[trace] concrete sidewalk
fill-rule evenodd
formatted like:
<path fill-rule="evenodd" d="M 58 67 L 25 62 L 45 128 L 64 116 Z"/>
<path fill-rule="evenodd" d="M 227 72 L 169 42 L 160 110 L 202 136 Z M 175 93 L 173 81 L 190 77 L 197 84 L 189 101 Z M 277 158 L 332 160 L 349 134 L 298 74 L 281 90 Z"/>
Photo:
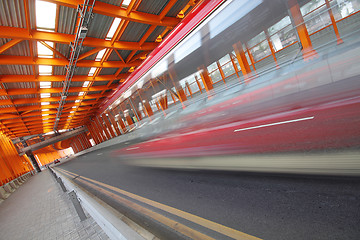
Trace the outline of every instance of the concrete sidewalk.
<path fill-rule="evenodd" d="M 64 193 L 59 185 L 47 169 L 29 179 L 22 185 L 4 201 L 0 205 L 0 239 L 10 239 L 14 240 L 19 239 L 47 239 L 69 239 L 73 240 L 80 239 L 87 239 L 96 240 L 109 239 L 100 227 L 85 210 L 85 213 L 88 218 L 81 222 L 71 201 L 68 194 Z"/>

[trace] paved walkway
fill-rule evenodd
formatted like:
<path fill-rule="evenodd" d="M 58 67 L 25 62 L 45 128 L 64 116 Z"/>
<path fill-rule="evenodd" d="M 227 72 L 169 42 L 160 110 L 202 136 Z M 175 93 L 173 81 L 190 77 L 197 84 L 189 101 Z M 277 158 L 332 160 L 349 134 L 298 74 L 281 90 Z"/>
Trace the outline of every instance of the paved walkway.
<path fill-rule="evenodd" d="M 67 194 L 62 191 L 59 185 L 49 171 L 46 170 L 36 175 L 31 177 L 4 201 L 0 205 L 0 239 L 10 239 L 14 240 L 33 239 L 41 240 L 58 239 L 70 240 L 85 239 L 95 240 L 110 239 L 102 230 L 89 215 L 85 212 L 88 218 L 82 222 L 78 216 L 74 207 Z"/>

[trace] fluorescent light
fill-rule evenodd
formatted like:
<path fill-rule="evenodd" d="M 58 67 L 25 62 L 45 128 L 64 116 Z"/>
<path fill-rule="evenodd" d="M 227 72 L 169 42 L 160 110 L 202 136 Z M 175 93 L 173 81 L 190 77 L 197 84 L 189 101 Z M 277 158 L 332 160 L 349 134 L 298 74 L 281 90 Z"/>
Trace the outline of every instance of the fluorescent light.
<path fill-rule="evenodd" d="M 122 4 L 123 7 L 126 7 L 130 4 L 131 0 L 124 0 Z"/>
<path fill-rule="evenodd" d="M 56 4 L 46 2 L 38 0 L 36 2 L 36 26 L 38 29 L 55 30 L 56 9 Z"/>
<path fill-rule="evenodd" d="M 70 111 L 70 113 L 74 113 L 76 111 Z"/>
<path fill-rule="evenodd" d="M 40 93 L 41 98 L 49 98 L 50 97 L 50 93 Z"/>
<path fill-rule="evenodd" d="M 83 87 L 88 87 L 90 83 L 89 81 L 85 81 L 82 86 Z"/>
<path fill-rule="evenodd" d="M 104 55 L 105 53 L 106 48 L 98 52 L 97 57 L 96 55 L 95 61 L 100 61 Z"/>
<path fill-rule="evenodd" d="M 42 109 L 42 111 L 49 111 L 49 109 Z"/>
<path fill-rule="evenodd" d="M 51 75 L 52 73 L 52 66 L 44 65 L 39 65 L 39 75 Z"/>
<path fill-rule="evenodd" d="M 41 105 L 49 105 L 51 103 L 49 102 L 41 102 Z"/>
<path fill-rule="evenodd" d="M 84 92 L 79 92 L 78 96 L 83 96 L 84 94 Z"/>
<path fill-rule="evenodd" d="M 114 37 L 115 32 L 119 25 L 121 21 L 121 18 L 115 18 L 112 24 L 106 37 L 107 40 L 112 39 L 113 35 Z"/>
<path fill-rule="evenodd" d="M 77 106 L 73 106 L 72 108 L 77 108 Z"/>
<path fill-rule="evenodd" d="M 51 58 L 53 56 L 53 52 L 48 48 L 44 46 L 44 45 L 39 42 L 37 42 L 37 44 L 38 56 L 42 57 Z M 47 42 L 45 43 L 49 45 L 49 46 L 54 47 L 54 43 L 52 42 Z"/>
<path fill-rule="evenodd" d="M 42 114 L 42 116 L 48 116 L 50 114 Z"/>
<path fill-rule="evenodd" d="M 75 100 L 75 103 L 77 103 L 81 101 L 82 100 L 77 99 L 79 100 Z"/>
<path fill-rule="evenodd" d="M 97 67 L 92 67 L 89 72 L 88 75 L 89 76 L 93 76 L 94 72 L 95 74 L 96 68 Z"/>
<path fill-rule="evenodd" d="M 40 82 L 40 88 L 51 88 L 51 82 Z"/>

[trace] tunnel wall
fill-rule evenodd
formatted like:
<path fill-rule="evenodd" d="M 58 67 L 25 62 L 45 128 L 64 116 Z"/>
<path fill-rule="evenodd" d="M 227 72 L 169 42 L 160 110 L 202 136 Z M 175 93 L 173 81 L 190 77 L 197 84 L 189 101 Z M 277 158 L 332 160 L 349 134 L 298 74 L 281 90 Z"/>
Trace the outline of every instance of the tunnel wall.
<path fill-rule="evenodd" d="M 2 185 L 34 169 L 30 161 L 25 155 L 20 157 L 15 147 L 10 139 L 2 133 L 0 133 L 0 184 Z"/>

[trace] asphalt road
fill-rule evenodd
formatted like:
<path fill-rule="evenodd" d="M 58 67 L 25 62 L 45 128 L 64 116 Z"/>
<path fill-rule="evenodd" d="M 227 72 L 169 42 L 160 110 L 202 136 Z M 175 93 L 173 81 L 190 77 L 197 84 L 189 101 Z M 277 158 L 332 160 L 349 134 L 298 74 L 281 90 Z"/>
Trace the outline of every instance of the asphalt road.
<path fill-rule="evenodd" d="M 56 167 L 115 187 L 195 215 L 262 239 L 360 239 L 360 179 L 353 178 L 272 175 L 207 171 L 180 171 L 161 169 L 144 168 L 124 165 L 119 158 L 113 157 L 113 150 L 122 146 L 113 146 L 113 147 L 86 154 Z M 157 209 L 157 212 L 217 239 L 231 239 L 231 238 L 203 228 L 173 215 Z M 114 203 L 94 190 L 95 194 L 121 211 L 123 210 L 118 204 Z M 151 208 L 145 204 L 141 205 Z"/>

